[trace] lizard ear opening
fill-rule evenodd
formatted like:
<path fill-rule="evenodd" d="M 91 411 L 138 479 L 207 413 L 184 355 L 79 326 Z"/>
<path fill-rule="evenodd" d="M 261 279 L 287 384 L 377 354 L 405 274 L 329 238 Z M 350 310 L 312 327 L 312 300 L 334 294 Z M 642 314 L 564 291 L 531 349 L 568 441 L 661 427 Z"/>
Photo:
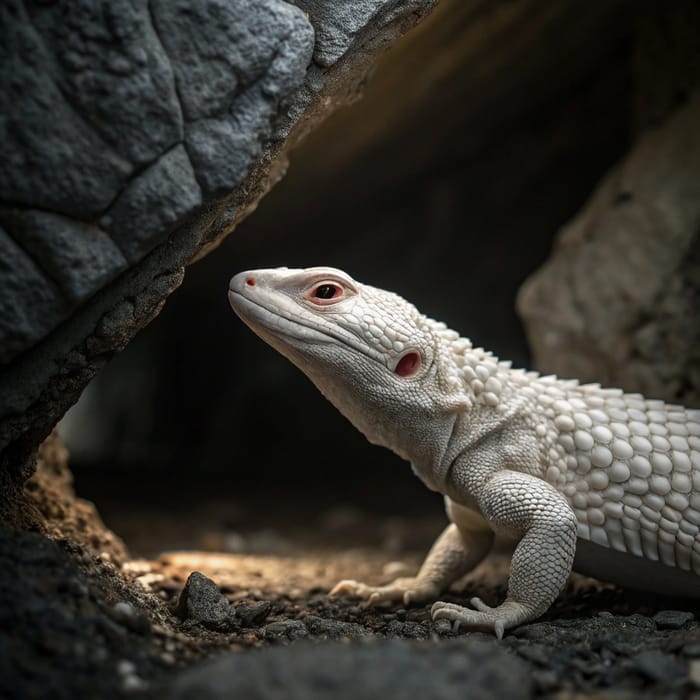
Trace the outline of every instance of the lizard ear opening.
<path fill-rule="evenodd" d="M 412 377 L 418 372 L 421 366 L 422 359 L 420 355 L 417 351 L 410 351 L 401 357 L 397 363 L 394 370 L 395 374 L 402 377 Z"/>

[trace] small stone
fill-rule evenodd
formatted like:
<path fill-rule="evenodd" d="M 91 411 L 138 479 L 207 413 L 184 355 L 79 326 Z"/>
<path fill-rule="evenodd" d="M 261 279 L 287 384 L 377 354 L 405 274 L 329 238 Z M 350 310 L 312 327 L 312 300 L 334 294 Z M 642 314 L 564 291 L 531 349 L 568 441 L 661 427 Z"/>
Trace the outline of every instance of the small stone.
<path fill-rule="evenodd" d="M 643 651 L 631 657 L 631 660 L 635 668 L 643 675 L 653 681 L 663 683 L 674 683 L 686 675 L 686 667 L 685 663 L 678 661 L 672 657 L 659 651 L 651 650 L 649 651 Z"/>
<path fill-rule="evenodd" d="M 263 636 L 267 639 L 285 639 L 293 640 L 308 636 L 309 632 L 305 624 L 300 620 L 294 620 L 288 619 L 286 620 L 281 620 L 270 623 L 262 628 Z"/>
<path fill-rule="evenodd" d="M 213 581 L 201 573 L 196 571 L 191 573 L 180 595 L 175 611 L 182 619 L 192 619 L 211 629 L 224 629 L 230 627 L 233 620 L 233 615 L 230 604 Z"/>
<path fill-rule="evenodd" d="M 339 620 L 326 619 L 313 615 L 307 615 L 304 619 L 304 623 L 309 633 L 317 638 L 328 639 L 351 639 L 364 638 L 371 636 L 371 632 L 366 628 L 356 623 Z"/>
<path fill-rule="evenodd" d="M 438 635 L 444 636 L 452 634 L 452 624 L 449 620 L 445 619 L 438 619 L 433 623 L 433 627 L 435 631 Z"/>
<path fill-rule="evenodd" d="M 672 610 L 665 610 L 659 612 L 653 617 L 658 629 L 672 629 L 670 630 L 680 629 L 692 622 L 695 618 L 692 612 Z"/>
<path fill-rule="evenodd" d="M 243 627 L 255 627 L 260 625 L 268 616 L 272 608 L 272 603 L 269 601 L 258 601 L 251 604 L 241 604 L 235 607 L 235 615 Z"/>

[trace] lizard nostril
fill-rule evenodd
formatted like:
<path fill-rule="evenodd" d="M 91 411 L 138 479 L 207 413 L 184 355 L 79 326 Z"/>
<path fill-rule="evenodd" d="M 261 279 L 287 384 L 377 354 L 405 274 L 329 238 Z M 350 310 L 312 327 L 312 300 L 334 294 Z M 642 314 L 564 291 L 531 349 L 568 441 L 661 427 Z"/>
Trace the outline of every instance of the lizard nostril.
<path fill-rule="evenodd" d="M 252 277 L 247 277 L 245 281 L 246 285 L 251 287 L 256 285 L 256 282 L 254 278 Z"/>

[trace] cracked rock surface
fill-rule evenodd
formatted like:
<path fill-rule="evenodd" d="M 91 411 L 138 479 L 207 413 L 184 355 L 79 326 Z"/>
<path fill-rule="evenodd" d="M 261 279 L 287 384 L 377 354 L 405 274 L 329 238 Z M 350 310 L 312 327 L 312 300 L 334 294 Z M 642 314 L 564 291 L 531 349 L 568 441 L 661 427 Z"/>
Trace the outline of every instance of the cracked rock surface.
<path fill-rule="evenodd" d="M 286 168 L 285 151 L 314 123 L 355 96 L 376 52 L 419 20 L 436 0 L 383 0 L 344 2 L 340 12 L 334 2 L 291 3 L 280 0 L 201 0 L 44 3 L 9 0 L 1 5 L 0 132 L 6 145 L 0 185 L 0 472 L 20 469 L 101 365 L 158 312 L 165 298 L 180 284 L 186 263 L 210 250 L 248 214 Z"/>
<path fill-rule="evenodd" d="M 700 406 L 700 197 L 700 96 L 696 95 L 659 125 L 645 132 L 626 158 L 604 178 L 583 210 L 560 231 L 552 257 L 523 285 L 517 303 L 525 322 L 536 366 L 544 371 L 608 385 L 623 386 L 628 390 L 690 406 Z"/>

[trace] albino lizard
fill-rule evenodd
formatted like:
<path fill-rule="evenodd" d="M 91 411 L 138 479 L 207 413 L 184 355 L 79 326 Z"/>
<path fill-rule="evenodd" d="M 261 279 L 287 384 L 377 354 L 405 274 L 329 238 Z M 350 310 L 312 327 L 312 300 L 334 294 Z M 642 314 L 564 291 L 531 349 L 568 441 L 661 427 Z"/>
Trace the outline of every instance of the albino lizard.
<path fill-rule="evenodd" d="M 302 370 L 322 392 L 372 443 L 383 445 L 411 462 L 415 474 L 431 489 L 444 495 L 450 524 L 437 539 L 417 575 L 377 587 L 350 580 L 340 582 L 330 594 L 353 594 L 374 603 L 389 601 L 420 604 L 436 599 L 451 583 L 477 565 L 489 551 L 496 531 L 517 538 L 505 602 L 493 608 L 472 597 L 472 609 L 441 601 L 432 605 L 432 619 L 447 619 L 468 629 L 492 629 L 500 639 L 506 629 L 541 616 L 560 593 L 573 567 L 584 574 L 645 590 L 684 596 L 700 596 L 700 412 L 631 394 L 515 369 L 422 313 L 398 295 L 359 283 L 338 269 L 318 267 L 307 269 L 270 269 L 241 272 L 230 281 L 229 300 L 234 310 L 253 331 Z"/>

